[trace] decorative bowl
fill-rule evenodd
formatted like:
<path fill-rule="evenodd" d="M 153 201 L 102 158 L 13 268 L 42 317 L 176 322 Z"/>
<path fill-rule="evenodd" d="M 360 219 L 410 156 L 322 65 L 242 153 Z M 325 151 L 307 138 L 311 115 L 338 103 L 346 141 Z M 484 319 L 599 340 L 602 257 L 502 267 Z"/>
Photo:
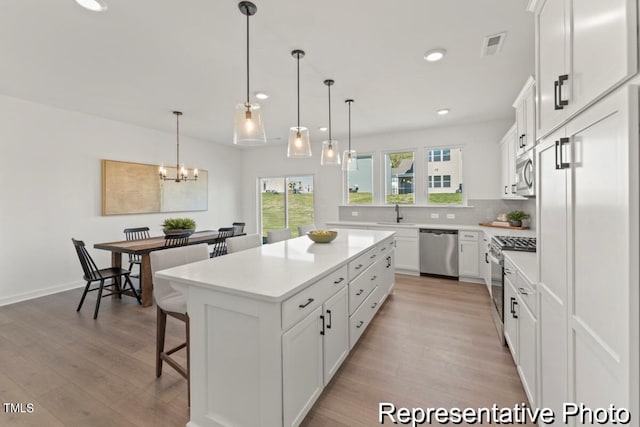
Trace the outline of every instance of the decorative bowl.
<path fill-rule="evenodd" d="M 328 243 L 332 241 L 336 238 L 338 233 L 336 231 L 326 230 L 312 230 L 306 234 L 313 242 L 318 243 Z"/>
<path fill-rule="evenodd" d="M 195 233 L 195 228 L 183 229 L 166 229 L 166 227 L 163 231 L 166 236 L 173 235 L 178 235 L 188 233 L 190 236 L 194 231 Z"/>

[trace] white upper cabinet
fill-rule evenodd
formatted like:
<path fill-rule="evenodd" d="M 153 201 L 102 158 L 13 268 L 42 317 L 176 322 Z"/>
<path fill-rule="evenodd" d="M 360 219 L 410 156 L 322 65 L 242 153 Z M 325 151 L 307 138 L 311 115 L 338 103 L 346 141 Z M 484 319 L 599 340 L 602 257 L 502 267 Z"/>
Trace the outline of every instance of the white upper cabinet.
<path fill-rule="evenodd" d="M 516 195 L 516 150 L 518 137 L 516 133 L 517 128 L 515 123 L 507 132 L 500 142 L 501 147 L 502 179 L 500 192 L 502 199 L 522 199 L 522 197 Z"/>
<path fill-rule="evenodd" d="M 533 77 L 529 77 L 523 88 L 513 104 L 516 111 L 516 157 L 533 147 L 535 143 L 535 85 Z"/>
<path fill-rule="evenodd" d="M 637 0 L 539 0 L 535 10 L 535 20 L 537 44 L 536 59 L 536 76 L 538 108 L 538 137 L 544 136 L 637 72 L 638 68 L 637 59 L 638 36 L 637 31 Z"/>

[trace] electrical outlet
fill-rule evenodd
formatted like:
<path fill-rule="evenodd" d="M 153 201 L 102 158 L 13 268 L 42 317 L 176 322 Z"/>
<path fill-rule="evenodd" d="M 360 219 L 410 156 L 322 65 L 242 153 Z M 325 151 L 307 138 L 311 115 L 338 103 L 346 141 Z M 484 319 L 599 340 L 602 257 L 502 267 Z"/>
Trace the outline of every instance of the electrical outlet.
<path fill-rule="evenodd" d="M 455 219 L 455 214 L 453 213 L 448 213 L 446 216 L 447 219 Z"/>
<path fill-rule="evenodd" d="M 353 217 L 357 217 L 359 214 L 359 212 L 357 211 L 352 211 L 351 214 Z"/>
<path fill-rule="evenodd" d="M 439 219 L 440 216 L 439 213 L 431 213 L 430 216 L 431 219 Z"/>

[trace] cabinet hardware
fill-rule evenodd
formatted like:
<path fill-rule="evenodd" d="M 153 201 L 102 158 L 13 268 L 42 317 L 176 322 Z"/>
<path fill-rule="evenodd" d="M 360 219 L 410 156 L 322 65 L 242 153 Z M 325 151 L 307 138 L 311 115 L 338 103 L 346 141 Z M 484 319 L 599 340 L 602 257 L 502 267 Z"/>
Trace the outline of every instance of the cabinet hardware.
<path fill-rule="evenodd" d="M 320 331 L 320 335 L 325 335 L 325 318 L 322 314 L 320 317 L 322 321 L 322 330 Z"/>
<path fill-rule="evenodd" d="M 364 291 L 364 289 L 359 289 L 359 291 L 354 295 L 358 296 L 361 295 Z"/>
<path fill-rule="evenodd" d="M 527 293 L 526 290 L 524 288 L 520 287 L 519 290 L 521 294 L 525 295 L 529 295 L 528 291 Z"/>
<path fill-rule="evenodd" d="M 338 280 L 334 281 L 334 284 L 338 284 L 342 282 L 343 280 L 344 282 L 344 278 L 342 277 L 341 276 Z"/>
<path fill-rule="evenodd" d="M 504 193 L 505 195 L 508 194 L 507 187 L 508 189 L 508 186 L 504 186 Z"/>
<path fill-rule="evenodd" d="M 516 302 L 514 297 L 511 297 L 510 300 L 510 311 L 513 316 L 515 313 L 514 307 L 514 303 Z"/>
<path fill-rule="evenodd" d="M 564 162 L 563 155 L 563 145 L 570 143 L 570 138 L 564 137 L 555 141 L 555 154 L 556 158 L 555 161 L 555 165 L 557 170 L 570 168 L 570 162 Z"/>
<path fill-rule="evenodd" d="M 518 316 L 516 312 L 515 307 L 512 313 L 513 317 L 513 318 L 518 319 Z M 519 304 L 518 303 L 517 301 L 514 301 L 514 306 Z"/>
<path fill-rule="evenodd" d="M 566 73 L 565 75 L 560 75 L 558 78 L 558 103 L 559 109 L 562 109 L 569 104 L 568 100 L 563 100 L 562 97 L 562 91 L 563 85 L 566 80 L 567 82 L 569 77 Z"/>
<path fill-rule="evenodd" d="M 300 303 L 299 308 L 304 308 L 306 307 L 314 301 L 314 299 L 313 298 L 309 298 L 305 304 L 301 304 Z"/>
<path fill-rule="evenodd" d="M 364 323 L 364 321 L 360 321 L 358 325 L 356 325 L 356 328 L 360 328 Z"/>
<path fill-rule="evenodd" d="M 488 265 L 489 262 L 488 257 L 488 253 L 485 252 L 485 261 Z"/>
<path fill-rule="evenodd" d="M 516 194 L 516 186 L 518 185 L 514 184 L 513 184 L 511 185 L 512 189 L 512 194 Z"/>
<path fill-rule="evenodd" d="M 370 257 L 370 259 L 372 259 L 376 257 L 377 255 L 376 254 L 372 254 Z"/>
<path fill-rule="evenodd" d="M 558 95 L 559 83 L 556 79 L 556 81 L 554 81 L 554 110 L 560 110 L 564 108 L 558 104 Z"/>
<path fill-rule="evenodd" d="M 331 314 L 331 310 L 326 310 L 327 315 L 328 314 L 327 329 L 329 329 L 331 328 L 332 320 Z"/>
<path fill-rule="evenodd" d="M 389 256 L 385 259 L 387 259 L 387 266 L 385 267 L 390 268 L 392 264 L 391 260 L 391 256 Z"/>
<path fill-rule="evenodd" d="M 505 274 L 510 275 L 512 274 L 511 270 L 507 269 L 509 268 L 504 268 L 504 270 Z"/>
<path fill-rule="evenodd" d="M 363 264 L 360 264 L 354 268 L 357 270 L 363 267 Z"/>
<path fill-rule="evenodd" d="M 373 281 L 377 279 L 377 276 L 375 275 L 373 276 L 372 276 L 370 280 Z"/>
<path fill-rule="evenodd" d="M 383 248 L 382 246 L 380 250 L 382 251 L 386 250 L 386 246 L 383 246 Z"/>
<path fill-rule="evenodd" d="M 374 302 L 374 303 L 371 307 L 372 309 L 376 309 L 375 308 L 378 304 L 378 302 Z"/>
<path fill-rule="evenodd" d="M 522 147 L 525 148 L 527 144 L 527 136 L 528 135 L 524 134 L 522 136 Z"/>

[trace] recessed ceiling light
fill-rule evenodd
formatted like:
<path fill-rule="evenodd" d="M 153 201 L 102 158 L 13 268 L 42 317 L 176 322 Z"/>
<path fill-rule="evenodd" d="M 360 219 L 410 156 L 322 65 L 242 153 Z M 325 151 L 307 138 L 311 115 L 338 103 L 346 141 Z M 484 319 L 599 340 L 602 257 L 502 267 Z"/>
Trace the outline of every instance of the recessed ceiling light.
<path fill-rule="evenodd" d="M 261 100 L 264 100 L 269 98 L 269 95 L 263 92 L 255 92 L 255 97 Z"/>
<path fill-rule="evenodd" d="M 319 127 L 318 129 L 320 130 L 318 131 L 325 132 L 329 129 L 326 127 Z"/>
<path fill-rule="evenodd" d="M 451 110 L 444 108 L 446 109 L 441 109 L 437 110 L 437 114 L 440 115 L 447 115 L 450 111 Z"/>
<path fill-rule="evenodd" d="M 106 11 L 108 7 L 106 3 L 102 0 L 75 0 L 77 4 L 78 4 L 84 8 L 94 12 L 101 12 Z"/>
<path fill-rule="evenodd" d="M 424 59 L 430 62 L 436 62 L 440 60 L 445 56 L 446 52 L 446 50 L 442 48 L 436 48 L 438 49 L 434 49 L 427 51 L 424 55 Z"/>

